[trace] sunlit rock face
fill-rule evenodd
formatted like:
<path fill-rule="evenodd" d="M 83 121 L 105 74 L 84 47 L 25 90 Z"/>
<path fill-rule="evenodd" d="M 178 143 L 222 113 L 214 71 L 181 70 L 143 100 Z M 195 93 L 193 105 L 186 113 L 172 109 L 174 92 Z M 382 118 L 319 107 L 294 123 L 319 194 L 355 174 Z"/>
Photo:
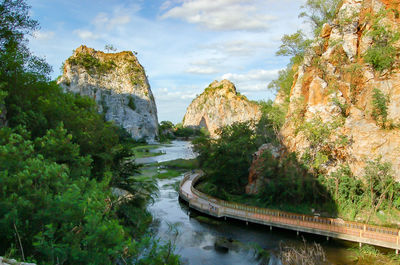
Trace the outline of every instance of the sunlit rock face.
<path fill-rule="evenodd" d="M 113 121 L 118 125 L 126 129 L 134 139 L 144 139 L 148 141 L 153 141 L 157 138 L 158 132 L 158 125 L 157 110 L 154 98 L 147 79 L 144 69 L 132 52 L 106 53 L 89 48 L 85 46 L 81 46 L 76 49 L 71 57 L 65 61 L 63 76 L 57 81 L 65 91 L 76 93 L 90 97 L 94 99 L 98 105 L 99 112 L 104 114 L 107 121 Z"/>
<path fill-rule="evenodd" d="M 320 152 L 330 153 L 319 169 L 326 174 L 336 170 L 341 165 L 348 165 L 355 175 L 361 176 L 367 161 L 381 157 L 392 164 L 395 178 L 400 181 L 400 72 L 398 58 L 394 64 L 392 70 L 378 71 L 368 64 L 363 57 L 368 49 L 374 44 L 370 33 L 374 19 L 381 10 L 388 11 L 380 20 L 380 25 L 385 25 L 386 29 L 394 31 L 400 31 L 398 6 L 392 6 L 395 1 L 365 0 L 344 0 L 335 20 L 332 24 L 324 26 L 320 37 L 315 40 L 305 57 L 304 62 L 299 66 L 291 92 L 289 109 L 284 126 L 281 131 L 284 145 L 289 151 L 296 151 L 301 158 L 306 152 L 312 156 Z M 338 123 L 327 138 L 329 143 L 323 147 L 314 145 L 303 131 L 299 129 L 299 119 L 303 124 L 316 118 L 320 118 L 321 123 Z M 383 126 L 377 122 L 373 115 L 375 107 L 373 102 L 375 92 L 374 88 L 380 90 L 387 98 L 387 122 Z M 393 46 L 400 47 L 398 40 Z"/>
<path fill-rule="evenodd" d="M 216 130 L 224 126 L 233 124 L 235 122 L 243 122 L 252 120 L 259 121 L 261 114 L 258 104 L 250 101 L 244 96 L 239 94 L 236 90 L 234 84 L 227 80 L 223 80 L 219 82 L 217 81 L 212 82 L 205 90 L 203 93 L 194 99 L 187 109 L 183 122 L 183 127 L 201 127 L 206 128 L 209 132 L 211 137 L 216 137 L 217 135 Z"/>

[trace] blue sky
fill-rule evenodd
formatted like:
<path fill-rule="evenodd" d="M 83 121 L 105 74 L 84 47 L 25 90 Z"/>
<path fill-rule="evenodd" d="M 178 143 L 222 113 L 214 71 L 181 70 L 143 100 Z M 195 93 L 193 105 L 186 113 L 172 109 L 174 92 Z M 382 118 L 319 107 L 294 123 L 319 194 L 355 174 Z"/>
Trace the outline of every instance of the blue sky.
<path fill-rule="evenodd" d="M 230 79 L 239 91 L 250 99 L 259 100 L 273 99 L 274 95 L 267 88 L 269 82 L 277 76 L 277 72 L 287 64 L 288 58 L 274 56 L 279 45 L 281 37 L 306 26 L 298 17 L 300 7 L 306 0 L 119 0 L 27 0 L 32 7 L 30 16 L 39 21 L 41 27 L 30 41 L 30 47 L 35 54 L 45 58 L 54 69 L 53 77 L 60 75 L 60 65 L 72 54 L 72 50 L 83 44 L 102 51 L 106 44 L 113 44 L 119 51 L 126 50 L 137 51 L 139 60 L 145 69 L 157 103 L 159 121 L 170 120 L 176 123 L 181 121 L 187 107 L 195 96 L 200 93 L 214 80 Z"/>

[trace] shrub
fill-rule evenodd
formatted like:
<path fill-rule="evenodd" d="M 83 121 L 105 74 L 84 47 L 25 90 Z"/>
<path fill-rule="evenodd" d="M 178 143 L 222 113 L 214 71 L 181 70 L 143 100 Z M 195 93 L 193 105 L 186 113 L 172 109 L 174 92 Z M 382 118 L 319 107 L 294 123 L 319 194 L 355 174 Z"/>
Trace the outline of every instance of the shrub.
<path fill-rule="evenodd" d="M 88 72 L 88 73 L 92 75 L 95 74 L 103 74 L 109 71 L 114 67 L 116 66 L 114 61 L 110 61 L 102 62 L 99 59 L 88 53 L 78 53 L 77 55 L 68 59 L 68 62 L 71 64 L 83 66 Z"/>
<path fill-rule="evenodd" d="M 392 67 L 396 60 L 397 50 L 396 48 L 390 45 L 386 46 L 378 45 L 374 45 L 368 49 L 364 56 L 365 61 L 370 64 L 371 64 L 374 69 L 379 71 L 381 72 L 386 69 L 390 69 Z"/>
<path fill-rule="evenodd" d="M 364 59 L 367 63 L 371 64 L 374 69 L 381 72 L 385 70 L 392 69 L 396 59 L 398 53 L 398 49 L 394 45 L 395 42 L 399 40 L 400 36 L 399 32 L 393 31 L 386 25 L 382 22 L 382 18 L 385 17 L 387 11 L 380 11 L 373 19 L 371 30 L 368 35 L 373 39 L 373 45 L 369 47 L 364 55 Z"/>
<path fill-rule="evenodd" d="M 373 105 L 372 116 L 377 123 L 379 125 L 383 128 L 385 128 L 388 114 L 388 109 L 387 105 L 389 101 L 388 96 L 386 96 L 383 92 L 378 89 L 375 88 L 373 91 L 373 98 L 372 103 Z"/>

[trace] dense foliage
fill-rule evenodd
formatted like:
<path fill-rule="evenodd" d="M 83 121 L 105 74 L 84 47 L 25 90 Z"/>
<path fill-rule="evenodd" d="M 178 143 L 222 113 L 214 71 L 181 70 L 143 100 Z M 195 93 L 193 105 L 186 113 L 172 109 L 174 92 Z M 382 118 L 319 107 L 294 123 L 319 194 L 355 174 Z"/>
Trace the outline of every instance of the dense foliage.
<path fill-rule="evenodd" d="M 92 99 L 63 92 L 55 83 L 49 80 L 50 67 L 42 60 L 32 55 L 26 45 L 25 35 L 37 29 L 37 22 L 29 18 L 29 7 L 22 0 L 1 0 L 0 8 L 0 115 L 7 113 L 7 125 L 0 123 L 0 162 L 0 255 L 24 260 L 35 261 L 41 264 L 110 264 L 118 262 L 133 262 L 137 264 L 174 264 L 179 262 L 171 244 L 162 245 L 156 240 L 145 236 L 151 216 L 144 208 L 152 197 L 155 187 L 154 182 L 135 176 L 139 168 L 134 162 L 131 146 L 133 142 L 125 131 L 104 120 L 98 113 L 96 104 Z M 115 195 L 116 188 L 129 192 L 129 199 Z"/>
<path fill-rule="evenodd" d="M 159 138 L 160 142 L 168 142 L 172 140 L 179 139 L 186 139 L 193 138 L 208 134 L 208 132 L 205 128 L 189 127 L 184 127 L 181 122 L 175 125 L 170 121 L 162 121 L 159 125 Z"/>
<path fill-rule="evenodd" d="M 255 139 L 254 130 L 249 122 L 243 123 L 235 123 L 229 126 L 224 127 L 218 131 L 218 138 L 214 139 L 207 136 L 199 137 L 193 141 L 195 151 L 199 153 L 199 161 L 200 165 L 207 175 L 209 182 L 214 188 L 214 194 L 218 194 L 222 197 L 224 193 L 242 193 L 247 182 L 248 170 L 251 160 L 251 156 L 257 147 Z"/>
<path fill-rule="evenodd" d="M 388 97 L 380 90 L 375 88 L 373 91 L 373 98 L 372 102 L 373 106 L 372 112 L 372 116 L 377 123 L 378 124 L 382 127 L 385 128 L 387 120 L 388 113 L 388 109 L 387 104 L 388 106 L 389 101 Z"/>
<path fill-rule="evenodd" d="M 206 177 L 199 187 L 203 191 L 223 199 L 240 201 L 245 198 L 236 196 L 244 194 L 244 188 L 248 182 L 249 168 L 252 161 L 252 155 L 261 143 L 279 144 L 275 132 L 279 127 L 281 118 L 275 120 L 273 107 L 271 103 L 263 103 L 264 114 L 257 126 L 247 123 L 236 123 L 222 128 L 217 139 L 206 137 L 201 137 L 193 141 L 195 149 L 199 154 L 200 167 L 206 172 Z M 336 213 L 336 208 L 331 196 L 314 175 L 309 174 L 307 168 L 299 162 L 294 153 L 279 161 L 270 152 L 263 152 L 262 157 L 262 163 L 258 169 L 258 177 L 267 180 L 261 189 L 260 193 L 249 202 L 258 206 L 298 211 L 296 205 L 324 208 L 332 213 Z"/>
<path fill-rule="evenodd" d="M 389 11 L 382 11 L 374 16 L 370 16 L 371 24 L 372 24 L 371 29 L 368 33 L 369 37 L 371 37 L 373 41 L 372 45 L 368 48 L 364 55 L 364 60 L 371 65 L 376 70 L 381 72 L 385 70 L 389 70 L 393 68 L 399 51 L 395 44 L 400 38 L 400 33 L 389 28 L 391 27 L 386 24 L 383 19 Z"/>

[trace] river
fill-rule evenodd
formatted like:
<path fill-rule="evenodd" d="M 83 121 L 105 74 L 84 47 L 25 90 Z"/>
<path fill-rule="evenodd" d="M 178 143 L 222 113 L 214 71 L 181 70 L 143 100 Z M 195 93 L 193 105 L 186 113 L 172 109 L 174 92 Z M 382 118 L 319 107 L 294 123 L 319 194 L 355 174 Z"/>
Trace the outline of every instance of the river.
<path fill-rule="evenodd" d="M 175 252 L 180 255 L 183 263 L 188 264 L 230 265 L 237 264 L 243 265 L 250 264 L 261 264 L 255 256 L 255 252 L 251 246 L 255 244 L 269 251 L 272 255 L 269 265 L 281 264 L 274 255 L 279 250 L 280 242 L 298 245 L 303 244 L 303 236 L 308 243 L 316 242 L 322 245 L 329 261 L 327 264 L 351 264 L 350 251 L 347 250 L 349 243 L 338 240 L 332 240 L 328 241 L 324 238 L 307 234 L 298 236 L 292 231 L 274 228 L 271 232 L 267 226 L 249 224 L 247 227 L 245 223 L 231 220 L 228 221 L 204 218 L 190 210 L 187 205 L 179 200 L 175 185 L 181 180 L 183 176 L 170 179 L 158 180 L 159 195 L 154 204 L 150 205 L 149 209 L 154 217 L 152 228 L 157 236 L 163 240 L 173 240 L 176 246 Z M 143 163 L 160 162 L 181 158 L 190 159 L 195 157 L 190 142 L 174 141 L 169 145 L 164 145 L 152 152 L 162 151 L 165 155 L 148 158 L 139 161 Z M 241 248 L 227 252 L 219 252 L 214 247 L 215 240 L 225 238 L 241 242 Z"/>

